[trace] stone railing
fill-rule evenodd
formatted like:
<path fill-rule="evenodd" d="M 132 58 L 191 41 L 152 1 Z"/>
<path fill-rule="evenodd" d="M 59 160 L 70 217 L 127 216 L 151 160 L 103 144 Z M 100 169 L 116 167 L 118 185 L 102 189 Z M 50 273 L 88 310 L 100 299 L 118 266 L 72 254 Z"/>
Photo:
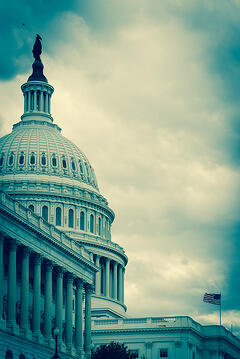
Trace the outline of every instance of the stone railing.
<path fill-rule="evenodd" d="M 26 221 L 31 225 L 35 226 L 47 235 L 70 248 L 75 251 L 83 257 L 89 261 L 93 262 L 93 258 L 92 253 L 88 252 L 80 243 L 78 243 L 68 236 L 63 232 L 57 229 L 54 225 L 50 224 L 45 220 L 41 217 L 37 215 L 32 211 L 21 204 L 2 191 L 0 191 L 0 205 L 5 207 L 9 210 L 14 212 L 14 215 L 19 216 Z"/>

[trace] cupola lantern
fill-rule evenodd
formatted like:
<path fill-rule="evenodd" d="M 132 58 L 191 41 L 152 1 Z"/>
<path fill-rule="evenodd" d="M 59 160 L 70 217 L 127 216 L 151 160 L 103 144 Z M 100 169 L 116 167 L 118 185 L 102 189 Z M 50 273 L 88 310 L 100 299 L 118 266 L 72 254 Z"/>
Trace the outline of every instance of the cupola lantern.
<path fill-rule="evenodd" d="M 51 97 L 54 90 L 52 86 L 48 84 L 47 78 L 44 76 L 43 71 L 44 66 L 43 65 L 40 56 L 42 52 L 41 36 L 37 34 L 36 37 L 32 52 L 35 59 L 32 66 L 33 71 L 27 82 L 22 85 L 21 87 L 24 97 L 24 112 L 21 118 L 24 121 L 34 120 L 39 121 L 44 121 L 53 122 L 53 119 L 51 115 Z"/>

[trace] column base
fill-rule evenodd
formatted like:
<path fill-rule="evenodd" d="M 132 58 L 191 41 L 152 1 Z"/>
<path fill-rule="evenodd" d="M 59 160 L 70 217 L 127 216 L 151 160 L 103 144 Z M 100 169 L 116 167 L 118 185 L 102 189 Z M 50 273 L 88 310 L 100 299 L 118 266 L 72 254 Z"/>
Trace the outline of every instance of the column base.
<path fill-rule="evenodd" d="M 32 339 L 38 343 L 43 344 L 44 344 L 44 339 L 42 334 L 38 332 L 36 333 L 33 332 L 32 335 Z"/>
<path fill-rule="evenodd" d="M 49 338 L 44 338 L 44 343 L 51 348 L 55 348 L 55 340 L 51 337 Z"/>
<path fill-rule="evenodd" d="M 73 349 L 72 344 L 66 344 L 66 352 L 71 355 L 72 355 Z"/>
<path fill-rule="evenodd" d="M 62 340 L 59 340 L 59 344 L 58 345 L 59 351 L 66 352 L 66 346 Z"/>
<path fill-rule="evenodd" d="M 25 327 L 27 328 L 20 328 L 20 335 L 24 336 L 26 338 L 31 340 L 32 338 L 32 333 L 29 327 Z"/>
<path fill-rule="evenodd" d="M 17 324 L 16 323 L 16 322 L 9 323 L 9 321 L 6 326 L 7 330 L 14 334 L 20 335 L 19 334 L 19 328 Z"/>

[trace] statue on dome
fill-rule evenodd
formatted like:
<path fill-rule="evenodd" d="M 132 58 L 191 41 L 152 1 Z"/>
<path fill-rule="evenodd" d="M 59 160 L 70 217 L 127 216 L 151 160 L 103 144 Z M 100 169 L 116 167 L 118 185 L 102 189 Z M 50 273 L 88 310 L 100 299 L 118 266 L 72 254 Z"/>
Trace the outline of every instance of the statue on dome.
<path fill-rule="evenodd" d="M 36 60 L 41 61 L 40 58 L 41 52 L 42 54 L 42 49 L 41 40 L 42 40 L 41 36 L 37 34 L 36 37 L 36 38 L 33 48 L 32 52 L 35 59 Z"/>

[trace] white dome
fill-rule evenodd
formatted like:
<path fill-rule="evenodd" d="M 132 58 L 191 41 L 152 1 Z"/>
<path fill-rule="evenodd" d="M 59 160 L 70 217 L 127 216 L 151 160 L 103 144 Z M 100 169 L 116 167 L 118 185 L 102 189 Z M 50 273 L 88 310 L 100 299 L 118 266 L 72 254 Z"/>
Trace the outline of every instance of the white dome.
<path fill-rule="evenodd" d="M 0 173 L 2 176 L 7 175 L 37 175 L 41 174 L 43 175 L 52 176 L 52 178 L 60 177 L 69 183 L 69 179 L 74 180 L 74 184 L 83 187 L 89 186 L 95 191 L 99 192 L 96 178 L 93 169 L 84 153 L 74 144 L 69 140 L 61 135 L 61 131 L 58 126 L 43 120 L 43 121 L 22 121 L 13 126 L 13 131 L 0 139 Z M 49 181 L 52 181 L 50 176 Z"/>

